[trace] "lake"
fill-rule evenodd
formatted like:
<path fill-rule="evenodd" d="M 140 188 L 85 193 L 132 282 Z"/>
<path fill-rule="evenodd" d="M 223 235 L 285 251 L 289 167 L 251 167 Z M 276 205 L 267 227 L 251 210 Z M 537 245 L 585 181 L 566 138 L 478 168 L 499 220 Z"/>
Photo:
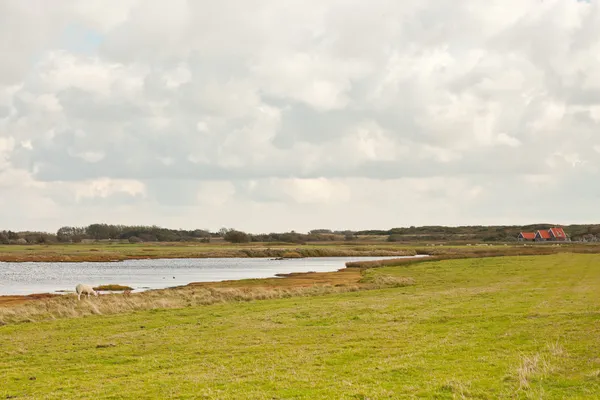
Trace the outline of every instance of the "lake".
<path fill-rule="evenodd" d="M 55 293 L 59 291 L 74 291 L 75 284 L 82 283 L 95 285 L 106 284 L 118 284 L 130 286 L 138 291 L 184 285 L 193 282 L 201 282 L 273 277 L 279 273 L 304 272 L 329 272 L 344 268 L 346 262 L 360 260 L 374 260 L 405 257 L 395 257 L 340 257 L 275 260 L 264 258 L 219 258 L 128 260 L 117 262 L 79 262 L 75 263 L 53 262 L 26 262 L 22 263 L 0 262 L 0 295 L 23 295 L 37 293 Z"/>

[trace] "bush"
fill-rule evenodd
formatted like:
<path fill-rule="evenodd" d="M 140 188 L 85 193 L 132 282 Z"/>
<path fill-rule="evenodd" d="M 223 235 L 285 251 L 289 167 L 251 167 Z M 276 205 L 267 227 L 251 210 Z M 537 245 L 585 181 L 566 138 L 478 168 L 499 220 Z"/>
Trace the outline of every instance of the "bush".
<path fill-rule="evenodd" d="M 139 243 L 143 242 L 142 239 L 136 236 L 130 236 L 132 237 L 128 237 L 130 238 L 128 239 L 130 243 Z"/>
<path fill-rule="evenodd" d="M 247 233 L 239 231 L 233 230 L 229 230 L 224 236 L 224 240 L 229 242 L 232 243 L 246 243 L 250 242 L 251 238 Z"/>

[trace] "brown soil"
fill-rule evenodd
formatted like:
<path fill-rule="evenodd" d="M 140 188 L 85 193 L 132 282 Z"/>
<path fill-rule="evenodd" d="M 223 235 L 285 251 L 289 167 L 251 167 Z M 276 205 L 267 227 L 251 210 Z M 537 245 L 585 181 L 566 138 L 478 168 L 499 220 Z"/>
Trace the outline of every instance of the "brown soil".
<path fill-rule="evenodd" d="M 24 303 L 31 301 L 45 299 L 54 297 L 61 296 L 57 294 L 43 293 L 38 294 L 22 295 L 14 295 L 0 296 L 0 307 L 6 306 L 4 307 L 12 306 Z"/>

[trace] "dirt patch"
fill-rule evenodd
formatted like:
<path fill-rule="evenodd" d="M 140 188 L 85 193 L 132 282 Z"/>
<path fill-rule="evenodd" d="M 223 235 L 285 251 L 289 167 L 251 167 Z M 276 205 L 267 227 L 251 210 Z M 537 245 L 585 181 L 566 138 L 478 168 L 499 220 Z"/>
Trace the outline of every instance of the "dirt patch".
<path fill-rule="evenodd" d="M 19 295 L 14 295 L 0 296 L 0 307 L 8 307 L 17 305 L 25 303 L 32 301 L 52 298 L 61 295 L 46 293 L 40 293 L 42 294 Z"/>

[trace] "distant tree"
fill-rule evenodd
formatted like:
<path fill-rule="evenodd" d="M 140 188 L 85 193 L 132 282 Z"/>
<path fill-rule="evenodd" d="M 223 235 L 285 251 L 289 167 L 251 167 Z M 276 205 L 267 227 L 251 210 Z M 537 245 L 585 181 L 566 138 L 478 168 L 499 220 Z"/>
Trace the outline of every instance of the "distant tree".
<path fill-rule="evenodd" d="M 292 231 L 288 233 L 284 233 L 279 235 L 279 241 L 290 243 L 294 243 L 301 244 L 305 243 L 305 237 L 306 235 L 299 234 L 292 230 Z"/>
<path fill-rule="evenodd" d="M 192 232 L 192 237 L 202 240 L 200 242 L 209 243 L 211 238 L 211 232 L 207 230 L 197 229 Z"/>
<path fill-rule="evenodd" d="M 129 237 L 128 241 L 131 243 L 140 243 L 144 241 L 140 238 L 136 236 L 132 236 L 130 237 Z"/>
<path fill-rule="evenodd" d="M 232 231 L 232 229 L 228 229 L 224 227 L 221 227 L 218 232 L 219 236 L 224 238 L 227 233 L 231 231 Z"/>
<path fill-rule="evenodd" d="M 69 242 L 77 243 L 81 242 L 84 237 L 85 239 L 85 228 L 65 226 L 57 230 L 56 237 L 59 242 L 71 243 Z"/>
<path fill-rule="evenodd" d="M 251 241 L 251 236 L 246 233 L 241 231 L 233 230 L 234 229 L 227 231 L 227 232 L 224 236 L 224 240 L 225 240 L 231 243 L 246 243 Z"/>
<path fill-rule="evenodd" d="M 92 224 L 87 227 L 86 232 L 89 237 L 96 240 L 109 239 L 111 238 L 111 231 L 112 231 L 110 226 L 106 224 Z"/>
<path fill-rule="evenodd" d="M 316 229 L 309 231 L 309 234 L 316 234 L 314 235 L 323 234 L 331 234 L 333 233 L 332 230 L 328 229 Z"/>
<path fill-rule="evenodd" d="M 139 239 L 144 242 L 153 242 L 157 241 L 157 236 L 151 233 L 142 233 L 139 235 Z M 136 236 L 131 236 L 134 237 Z"/>

